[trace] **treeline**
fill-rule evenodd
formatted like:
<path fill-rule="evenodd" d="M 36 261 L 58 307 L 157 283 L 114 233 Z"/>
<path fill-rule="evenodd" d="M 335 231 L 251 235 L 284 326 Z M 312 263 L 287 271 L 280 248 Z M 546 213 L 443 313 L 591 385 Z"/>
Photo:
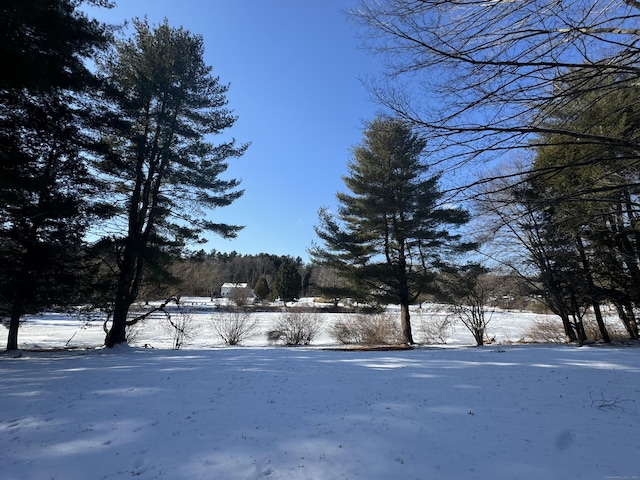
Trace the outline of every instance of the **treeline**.
<path fill-rule="evenodd" d="M 196 296 L 215 297 L 220 295 L 220 288 L 223 283 L 247 283 L 248 287 L 254 290 L 262 278 L 268 287 L 267 294 L 263 296 L 266 301 L 271 295 L 272 291 L 278 291 L 278 271 L 283 278 L 285 271 L 297 272 L 299 278 L 295 279 L 298 284 L 291 297 L 296 298 L 309 295 L 312 266 L 304 264 L 300 257 L 282 256 L 265 253 L 253 255 L 244 255 L 233 251 L 229 253 L 219 252 L 214 250 L 208 253 L 201 249 L 171 263 L 168 269 L 175 282 L 175 286 L 167 285 L 157 285 L 156 291 L 152 290 L 153 285 L 148 286 L 144 294 L 155 300 L 159 296 L 178 293 L 183 296 Z M 149 280 L 153 282 L 152 275 Z"/>
<path fill-rule="evenodd" d="M 346 296 L 333 297 L 326 293 L 337 292 L 339 285 L 344 285 L 344 279 L 334 270 L 315 263 L 304 263 L 301 258 L 264 253 L 256 254 L 241 254 L 234 251 L 229 253 L 213 250 L 207 254 L 203 249 L 172 260 L 166 269 L 171 275 L 163 277 L 149 273 L 144 280 L 140 300 L 149 301 L 178 296 L 196 296 L 214 298 L 220 296 L 220 288 L 223 283 L 247 283 L 248 287 L 261 293 L 260 299 L 268 301 L 278 297 L 278 282 L 282 282 L 287 276 L 292 277 L 292 285 L 287 300 L 293 300 L 303 297 L 317 297 L 327 302 L 348 300 Z M 495 273 L 485 273 L 481 279 L 488 296 L 488 305 L 499 308 L 519 310 L 539 310 L 543 307 L 535 297 L 537 290 L 532 285 L 533 279 L 524 279 L 516 275 L 502 275 Z M 444 291 L 446 282 L 439 274 L 434 275 L 444 287 L 419 297 L 418 302 L 446 303 L 450 296 Z M 267 287 L 266 291 L 260 284 L 264 282 Z M 348 290 L 343 290 L 339 293 L 347 294 Z"/>

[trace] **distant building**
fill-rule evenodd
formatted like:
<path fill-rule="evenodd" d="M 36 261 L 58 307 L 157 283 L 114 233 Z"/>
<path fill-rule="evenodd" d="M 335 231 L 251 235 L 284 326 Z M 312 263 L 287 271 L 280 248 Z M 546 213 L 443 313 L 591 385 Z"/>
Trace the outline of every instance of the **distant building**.
<path fill-rule="evenodd" d="M 232 296 L 234 291 L 239 290 L 243 290 L 247 292 L 247 297 L 251 297 L 253 295 L 253 291 L 249 288 L 247 283 L 224 283 L 221 287 L 221 297 L 228 298 Z"/>

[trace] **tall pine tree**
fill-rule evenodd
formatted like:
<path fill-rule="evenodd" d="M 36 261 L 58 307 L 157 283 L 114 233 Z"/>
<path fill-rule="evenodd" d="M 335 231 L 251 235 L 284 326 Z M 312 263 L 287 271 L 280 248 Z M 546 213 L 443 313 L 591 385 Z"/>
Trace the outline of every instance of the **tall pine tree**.
<path fill-rule="evenodd" d="M 98 49 L 105 47 L 107 39 L 104 27 L 77 11 L 78 2 L 67 0 L 38 0 L 29 2 L 6 0 L 0 7 L 0 61 L 5 67 L 0 74 L 0 219 L 0 316 L 10 318 L 7 350 L 18 349 L 18 331 L 21 315 L 55 304 L 59 305 L 73 301 L 71 294 L 78 282 L 84 234 L 95 211 L 92 200 L 98 184 L 90 173 L 88 165 L 93 142 L 87 134 L 92 128 L 96 114 L 90 96 L 96 85 L 96 79 L 83 63 Z"/>
<path fill-rule="evenodd" d="M 247 145 L 237 146 L 233 140 L 215 145 L 208 140 L 211 135 L 219 134 L 233 125 L 236 119 L 226 107 L 227 86 L 220 83 L 203 60 L 204 46 L 203 38 L 182 28 L 171 28 L 166 21 L 153 29 L 146 21 L 136 21 L 134 38 L 118 42 L 112 54 L 101 68 L 108 82 L 108 98 L 115 114 L 120 120 L 106 140 L 111 144 L 111 153 L 100 165 L 102 174 L 112 179 L 114 202 L 121 206 L 122 234 L 110 237 L 116 257 L 115 264 L 116 278 L 113 322 L 106 338 L 106 346 L 112 346 L 126 341 L 126 326 L 129 307 L 138 297 L 146 268 L 158 253 L 179 252 L 187 242 L 201 240 L 203 232 L 213 232 L 232 238 L 241 227 L 212 222 L 206 218 L 206 211 L 228 205 L 243 194 L 236 180 L 223 180 L 220 176 L 227 168 L 226 159 L 243 155 Z"/>
<path fill-rule="evenodd" d="M 342 179 L 351 193 L 337 193 L 340 206 L 336 218 L 326 209 L 321 210 L 316 232 L 324 245 L 313 247 L 310 252 L 314 261 L 337 271 L 348 281 L 351 295 L 380 302 L 400 304 L 402 335 L 406 343 L 413 343 L 409 307 L 414 302 L 432 286 L 434 275 L 448 253 L 463 252 L 473 246 L 460 242 L 460 236 L 452 233 L 448 229 L 465 224 L 469 215 L 462 209 L 439 207 L 442 195 L 438 188 L 439 176 L 428 176 L 428 167 L 421 155 L 426 145 L 424 140 L 413 132 L 409 126 L 396 119 L 382 117 L 370 122 L 364 132 L 363 144 L 354 148 L 352 161 L 348 164 L 349 174 Z"/>

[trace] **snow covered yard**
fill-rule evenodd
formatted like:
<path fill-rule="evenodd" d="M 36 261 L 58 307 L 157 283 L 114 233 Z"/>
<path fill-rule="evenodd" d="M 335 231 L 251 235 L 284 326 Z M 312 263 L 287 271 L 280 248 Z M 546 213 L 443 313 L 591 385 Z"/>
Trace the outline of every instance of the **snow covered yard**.
<path fill-rule="evenodd" d="M 21 358 L 0 357 L 0 478 L 5 480 L 162 479 L 532 479 L 631 479 L 640 477 L 640 444 L 638 440 L 640 376 L 640 350 L 631 347 L 495 346 L 480 347 L 424 348 L 398 352 L 344 352 L 309 348 L 255 347 L 172 350 L 134 348 L 46 353 L 24 352 Z"/>

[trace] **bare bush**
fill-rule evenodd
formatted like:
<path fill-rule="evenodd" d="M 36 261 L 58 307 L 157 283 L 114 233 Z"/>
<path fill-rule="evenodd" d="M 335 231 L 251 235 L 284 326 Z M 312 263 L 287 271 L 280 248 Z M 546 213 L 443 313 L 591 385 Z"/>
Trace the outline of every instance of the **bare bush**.
<path fill-rule="evenodd" d="M 251 288 L 232 288 L 229 294 L 229 298 L 236 306 L 240 308 L 245 306 L 253 301 Z"/>
<path fill-rule="evenodd" d="M 446 344 L 449 336 L 452 331 L 456 321 L 455 317 L 448 314 L 439 313 L 434 311 L 435 312 L 420 312 L 419 316 L 420 320 L 420 332 L 423 343 L 428 344 Z"/>
<path fill-rule="evenodd" d="M 277 322 L 273 328 L 267 332 L 267 337 L 269 341 L 276 342 L 281 342 L 287 346 L 302 345 L 309 345 L 316 336 L 320 333 L 321 327 L 321 321 L 316 312 L 308 312 L 297 310 L 287 310 L 282 312 Z"/>
<path fill-rule="evenodd" d="M 454 305 L 451 307 L 452 315 L 461 321 L 473 336 L 477 346 L 481 346 L 487 343 L 492 343 L 493 339 L 487 337 L 486 330 L 487 330 L 487 326 L 491 319 L 491 311 L 488 316 L 484 305 L 476 304 L 472 304 L 471 306 L 463 305 Z"/>
<path fill-rule="evenodd" d="M 126 341 L 129 345 L 135 342 L 139 335 L 144 325 L 144 321 L 130 326 L 127 326 L 125 331 Z"/>
<path fill-rule="evenodd" d="M 402 343 L 398 322 L 393 315 L 383 313 L 378 314 L 358 314 L 345 317 L 338 321 L 330 328 L 329 335 L 338 342 L 345 344 L 376 345 L 391 344 L 397 344 Z"/>
<path fill-rule="evenodd" d="M 450 305 L 450 311 L 452 316 L 461 321 L 473 336 L 478 347 L 484 345 L 487 339 L 486 334 L 487 326 L 495 309 L 495 303 L 489 309 L 487 306 L 493 296 L 492 285 L 487 279 L 486 268 L 478 264 L 469 263 L 450 272 L 441 279 L 442 287 L 445 297 Z"/>
<path fill-rule="evenodd" d="M 179 306 L 177 312 L 171 315 L 167 311 L 166 324 L 166 328 L 170 335 L 172 335 L 173 341 L 172 349 L 176 350 L 180 349 L 197 335 L 196 325 L 193 320 L 193 316 L 190 309 Z"/>
<path fill-rule="evenodd" d="M 566 342 L 565 332 L 562 324 L 559 318 L 548 317 L 543 319 L 536 319 L 523 336 L 536 343 L 562 343 Z"/>
<path fill-rule="evenodd" d="M 226 312 L 211 315 L 211 318 L 214 330 L 226 345 L 238 345 L 248 336 L 256 330 L 258 323 L 258 317 L 246 311 L 239 309 L 232 309 Z"/>
<path fill-rule="evenodd" d="M 584 318 L 583 324 L 587 338 L 596 341 L 602 341 L 602 334 L 595 318 L 591 313 Z M 619 341 L 628 339 L 628 335 L 625 330 L 621 328 L 618 324 L 612 325 L 605 321 L 607 331 L 611 340 Z"/>

